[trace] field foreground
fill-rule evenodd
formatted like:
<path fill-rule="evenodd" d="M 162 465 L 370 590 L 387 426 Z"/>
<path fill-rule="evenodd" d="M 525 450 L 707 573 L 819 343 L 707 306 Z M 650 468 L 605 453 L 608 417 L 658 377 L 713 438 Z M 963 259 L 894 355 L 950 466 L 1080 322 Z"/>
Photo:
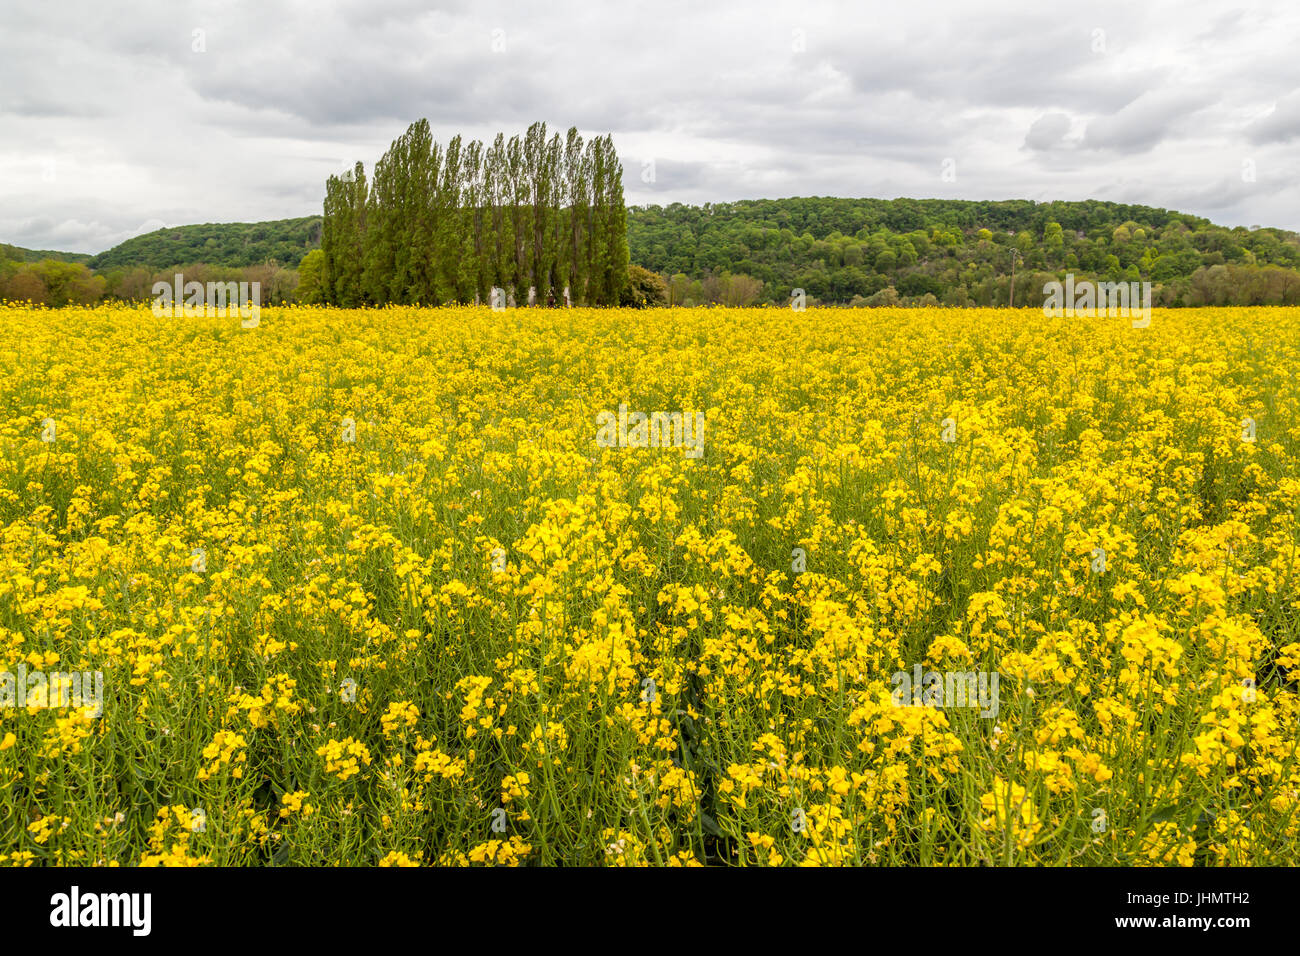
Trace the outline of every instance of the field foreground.
<path fill-rule="evenodd" d="M 1146 329 L 1119 318 L 1046 318 L 1037 310 L 562 310 L 265 308 L 255 329 L 234 318 L 155 318 L 148 308 L 0 311 L 0 712 L 0 864 L 954 864 L 1300 864 L 1298 557 L 1300 309 L 1157 310 Z M 703 414 L 699 448 L 681 442 L 635 447 L 635 412 Z M 99 705 L 69 706 L 45 674 L 101 672 Z"/>

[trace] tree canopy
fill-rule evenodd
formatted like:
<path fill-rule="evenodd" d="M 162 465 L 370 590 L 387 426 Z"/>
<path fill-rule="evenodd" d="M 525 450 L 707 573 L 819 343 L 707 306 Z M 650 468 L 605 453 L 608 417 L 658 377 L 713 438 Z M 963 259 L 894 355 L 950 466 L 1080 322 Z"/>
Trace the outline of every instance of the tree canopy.
<path fill-rule="evenodd" d="M 327 180 L 322 231 L 322 300 L 344 306 L 395 303 L 487 302 L 494 287 L 516 303 L 561 303 L 567 291 L 572 304 L 616 305 L 628 286 L 628 259 L 621 165 L 610 136 L 583 141 L 576 128 L 548 137 L 545 123 L 533 123 L 522 137 L 498 134 L 490 145 L 456 136 L 445 144 L 434 143 L 427 120 L 419 120 L 376 162 L 368 180 L 363 164 Z"/>
<path fill-rule="evenodd" d="M 1208 288 L 1234 275 L 1240 288 L 1213 292 L 1237 305 L 1262 295 L 1267 302 L 1294 304 L 1291 277 L 1300 281 L 1300 236 L 1283 230 L 1218 227 L 1202 218 L 1151 207 L 1095 201 L 1067 202 L 851 199 L 814 197 L 713 204 L 632 207 L 627 217 L 631 261 L 664 276 L 685 302 L 723 301 L 705 287 L 713 279 L 719 295 L 744 276 L 759 283 L 758 301 L 786 304 L 794 288 L 826 304 L 922 304 L 930 300 L 951 305 L 1001 305 L 1010 299 L 1012 254 L 1016 252 L 1015 303 L 1041 304 L 1043 282 L 1069 272 L 1098 281 L 1149 281 L 1160 288 L 1160 305 L 1197 304 Z M 1205 273 L 1220 265 L 1235 266 L 1234 272 Z"/>

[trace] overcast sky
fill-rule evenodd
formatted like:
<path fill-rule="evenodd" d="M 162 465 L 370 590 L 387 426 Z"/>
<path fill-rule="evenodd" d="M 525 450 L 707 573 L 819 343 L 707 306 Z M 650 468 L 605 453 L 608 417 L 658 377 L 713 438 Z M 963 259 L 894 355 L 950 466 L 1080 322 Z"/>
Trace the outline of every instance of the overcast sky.
<path fill-rule="evenodd" d="M 325 178 L 360 158 L 368 168 L 412 120 L 427 116 L 438 139 L 520 132 L 538 118 L 554 129 L 615 135 L 630 204 L 802 196 L 1103 199 L 1182 209 L 1228 225 L 1270 224 L 1300 231 L 1300 5 L 1293 0 L 1248 3 L 1157 0 L 1113 2 L 776 2 L 772 0 L 617 3 L 607 0 L 419 3 L 402 0 L 210 0 L 206 2 L 0 0 L 0 243 L 91 253 L 164 225 L 287 218 L 320 213 Z"/>

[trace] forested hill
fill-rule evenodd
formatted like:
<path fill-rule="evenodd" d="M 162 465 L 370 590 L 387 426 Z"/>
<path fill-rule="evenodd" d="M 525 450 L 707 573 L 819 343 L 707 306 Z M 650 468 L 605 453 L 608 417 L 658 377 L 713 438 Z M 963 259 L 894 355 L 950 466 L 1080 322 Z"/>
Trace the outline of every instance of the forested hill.
<path fill-rule="evenodd" d="M 836 232 L 847 236 L 880 230 L 901 233 L 938 227 L 1041 233 L 1048 222 L 1055 221 L 1067 230 L 1089 230 L 1130 221 L 1146 227 L 1163 227 L 1174 217 L 1192 228 L 1212 225 L 1209 220 L 1164 209 L 1091 200 L 1038 203 L 1028 200 L 978 201 L 935 199 L 897 199 L 811 197 L 751 200 L 695 206 L 681 205 L 632 207 L 639 227 L 649 227 L 665 222 L 676 224 L 706 224 L 711 231 L 726 223 L 737 222 L 778 230 L 789 229 L 798 236 L 806 232 L 820 240 Z"/>
<path fill-rule="evenodd" d="M 1293 294 L 1270 286 L 1289 287 L 1291 277 L 1274 270 L 1246 275 L 1268 265 L 1291 271 L 1300 263 L 1300 236 L 1281 229 L 1222 228 L 1203 218 L 1164 209 L 1091 200 L 1074 202 L 843 199 L 812 197 L 713 204 L 632 207 L 627 218 L 631 261 L 670 278 L 670 295 L 679 301 L 717 297 L 718 275 L 753 277 L 733 298 L 780 302 L 797 286 L 818 299 L 840 303 L 875 297 L 871 304 L 918 300 L 928 295 L 952 305 L 985 305 L 1006 302 L 1013 256 L 1017 264 L 1017 291 L 1043 285 L 1036 273 L 1071 271 L 1105 280 L 1149 280 L 1164 287 L 1167 304 L 1190 304 L 1210 294 L 1205 282 L 1260 282 L 1262 291 L 1238 292 L 1266 301 Z M 1207 278 L 1205 271 L 1217 265 L 1229 266 Z M 1191 279 L 1201 270 L 1196 291 Z"/>
<path fill-rule="evenodd" d="M 1011 268 L 1016 266 L 1014 303 L 1041 304 L 1044 283 L 1068 273 L 1101 281 L 1152 281 L 1155 305 L 1300 304 L 1300 235 L 1283 229 L 1216 226 L 1207 219 L 1170 210 L 1097 201 L 1064 202 L 852 199 L 812 197 L 713 204 L 631 207 L 625 225 L 631 262 L 663 277 L 639 280 L 637 295 L 651 304 L 788 304 L 792 289 L 803 288 L 812 302 L 860 305 L 1005 305 L 1011 298 Z M 255 269 L 266 286 L 271 261 L 285 274 L 283 288 L 292 290 L 303 255 L 320 246 L 321 216 L 276 221 L 178 226 L 136 237 L 96 256 L 35 251 L 0 244 L 0 295 L 58 304 L 66 294 L 145 297 L 155 278 L 179 267 L 208 266 L 210 270 Z M 85 273 L 79 285 L 66 277 L 78 268 Z"/>
<path fill-rule="evenodd" d="M 0 261 L 8 261 L 22 263 L 33 263 L 45 260 L 74 263 L 88 263 L 92 258 L 91 254 L 81 253 L 74 253 L 46 250 L 32 250 L 0 242 Z"/>
<path fill-rule="evenodd" d="M 199 263 L 224 267 L 246 267 L 273 261 L 284 267 L 296 267 L 304 256 L 320 243 L 321 216 L 310 216 L 296 219 L 250 223 L 212 223 L 164 228 L 126 241 L 90 259 L 88 263 L 95 270 L 137 266 L 162 269 Z"/>

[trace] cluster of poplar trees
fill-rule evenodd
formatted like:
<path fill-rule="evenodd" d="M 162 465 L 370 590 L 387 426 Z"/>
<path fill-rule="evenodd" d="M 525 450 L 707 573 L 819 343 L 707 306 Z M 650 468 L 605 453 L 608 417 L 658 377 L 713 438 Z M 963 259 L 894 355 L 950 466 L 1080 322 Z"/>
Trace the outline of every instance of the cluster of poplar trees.
<path fill-rule="evenodd" d="M 575 127 L 548 140 L 545 123 L 533 123 L 523 137 L 498 134 L 490 146 L 454 137 L 444 146 L 434 142 L 426 119 L 412 124 L 375 165 L 368 184 L 362 162 L 353 171 L 327 179 L 322 235 L 324 301 L 341 306 L 490 302 L 494 287 L 519 306 L 529 302 L 565 304 L 565 289 L 573 305 L 617 305 L 628 283 L 628 251 L 621 167 L 610 135 L 584 142 Z"/>

